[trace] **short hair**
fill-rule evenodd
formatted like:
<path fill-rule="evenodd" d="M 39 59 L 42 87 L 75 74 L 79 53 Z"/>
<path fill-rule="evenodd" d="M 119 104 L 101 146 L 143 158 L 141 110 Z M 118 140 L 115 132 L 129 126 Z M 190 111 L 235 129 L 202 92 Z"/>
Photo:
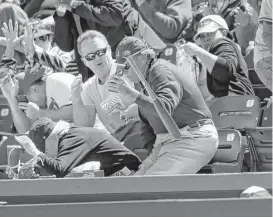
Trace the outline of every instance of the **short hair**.
<path fill-rule="evenodd" d="M 39 151 L 44 152 L 45 152 L 45 141 L 51 133 L 55 127 L 56 123 L 51 119 L 47 117 L 41 117 L 33 123 L 29 131 L 29 137 L 34 143 Z"/>
<path fill-rule="evenodd" d="M 81 49 L 81 45 L 85 40 L 90 39 L 98 38 L 102 39 L 103 42 L 108 45 L 108 42 L 105 36 L 105 35 L 98 31 L 94 30 L 87 30 L 89 31 L 85 31 L 83 34 L 82 33 L 79 37 L 77 41 L 78 51 L 80 55 L 82 54 Z"/>

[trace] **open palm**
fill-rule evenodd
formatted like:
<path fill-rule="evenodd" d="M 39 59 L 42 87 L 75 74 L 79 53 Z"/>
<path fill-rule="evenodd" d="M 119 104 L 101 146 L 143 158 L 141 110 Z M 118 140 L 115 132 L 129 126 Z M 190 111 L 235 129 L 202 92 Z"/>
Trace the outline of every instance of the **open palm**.
<path fill-rule="evenodd" d="M 13 25 L 12 21 L 10 18 L 8 26 L 4 21 L 3 26 L 1 29 L 3 33 L 6 38 L 7 42 L 7 44 L 12 45 L 13 47 L 19 44 L 22 39 L 23 36 L 19 37 L 18 36 L 18 31 L 19 25 L 18 27 L 18 22 L 15 22 L 14 28 Z"/>

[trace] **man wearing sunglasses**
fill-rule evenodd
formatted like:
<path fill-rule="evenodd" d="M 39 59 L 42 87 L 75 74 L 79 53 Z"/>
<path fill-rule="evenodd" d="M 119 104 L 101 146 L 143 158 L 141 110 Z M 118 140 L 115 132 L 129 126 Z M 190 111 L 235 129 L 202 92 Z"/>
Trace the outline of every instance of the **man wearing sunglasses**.
<path fill-rule="evenodd" d="M 208 72 L 204 75 L 208 90 L 215 97 L 211 99 L 211 103 L 217 98 L 229 95 L 254 95 L 254 91 L 248 77 L 248 69 L 243 57 L 237 45 L 230 39 L 226 37 L 229 30 L 227 25 L 224 19 L 217 15 L 210 15 L 202 18 L 197 29 L 197 33 L 194 38 L 195 42 L 199 45 L 192 43 L 183 44 L 183 48 L 187 54 L 198 57 L 204 64 Z"/>
<path fill-rule="evenodd" d="M 127 99 L 114 93 L 108 91 L 108 79 L 115 74 L 118 66 L 112 58 L 111 49 L 106 38 L 102 33 L 92 30 L 91 30 L 84 33 L 79 37 L 78 42 L 79 53 L 84 64 L 95 73 L 95 76 L 91 78 L 83 84 L 81 74 L 77 77 L 72 85 L 73 116 L 75 125 L 80 126 L 93 127 L 95 123 L 96 114 L 97 115 L 106 129 L 117 139 L 120 141 L 124 141 L 131 133 L 138 133 L 140 130 L 139 119 L 137 111 L 137 105 L 133 104 L 130 99 Z M 124 66 L 121 70 L 125 71 Z"/>

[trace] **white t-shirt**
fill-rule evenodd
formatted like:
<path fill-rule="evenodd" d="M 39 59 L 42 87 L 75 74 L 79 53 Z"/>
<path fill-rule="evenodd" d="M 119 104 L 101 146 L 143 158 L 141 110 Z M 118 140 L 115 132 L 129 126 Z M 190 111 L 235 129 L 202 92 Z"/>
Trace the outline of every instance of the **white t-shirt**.
<path fill-rule="evenodd" d="M 72 103 L 71 99 L 71 86 L 75 78 L 75 76 L 67 73 L 53 73 L 46 78 L 46 83 L 47 103 L 47 108 L 50 109 L 58 109 L 64 106 L 73 104 Z"/>
<path fill-rule="evenodd" d="M 255 66 L 260 60 L 273 56 L 272 55 L 266 45 L 263 36 L 263 21 L 270 22 L 272 23 L 272 0 L 263 0 L 260 12 L 259 21 L 259 26 L 256 34 L 254 52 L 254 62 Z"/>
<path fill-rule="evenodd" d="M 126 109 L 129 105 L 124 105 L 126 110 L 121 110 L 117 109 L 119 104 L 111 105 L 111 108 L 117 108 L 113 110 L 106 110 L 102 108 L 108 101 L 110 97 L 116 97 L 114 93 L 109 92 L 107 86 L 107 81 L 103 84 L 99 84 L 99 80 L 97 76 L 94 76 L 85 82 L 83 86 L 83 90 L 81 94 L 84 106 L 94 107 L 96 111 L 98 117 L 109 133 L 114 133 L 121 128 L 131 121 L 139 118 L 137 113 L 132 115 L 126 112 L 130 111 Z M 116 73 L 117 64 L 113 62 L 111 71 L 110 76 Z M 122 103 L 127 101 L 123 96 L 119 96 Z M 128 83 L 133 87 L 133 83 Z M 125 120 L 121 118 L 126 117 Z"/>

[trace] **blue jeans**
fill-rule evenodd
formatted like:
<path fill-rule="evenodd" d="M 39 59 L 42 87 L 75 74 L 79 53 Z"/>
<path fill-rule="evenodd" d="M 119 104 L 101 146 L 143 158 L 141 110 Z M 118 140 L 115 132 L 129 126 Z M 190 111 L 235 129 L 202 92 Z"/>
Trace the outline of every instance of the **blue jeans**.
<path fill-rule="evenodd" d="M 209 163 L 214 156 L 217 150 L 218 146 L 218 134 L 216 129 L 213 124 L 207 124 L 202 126 L 189 129 L 187 127 L 180 129 L 181 134 L 181 138 L 175 139 L 167 133 L 162 134 L 158 134 L 152 153 L 144 160 L 139 169 L 134 175 L 166 175 L 189 174 L 193 174 L 197 173 L 200 169 Z"/>

